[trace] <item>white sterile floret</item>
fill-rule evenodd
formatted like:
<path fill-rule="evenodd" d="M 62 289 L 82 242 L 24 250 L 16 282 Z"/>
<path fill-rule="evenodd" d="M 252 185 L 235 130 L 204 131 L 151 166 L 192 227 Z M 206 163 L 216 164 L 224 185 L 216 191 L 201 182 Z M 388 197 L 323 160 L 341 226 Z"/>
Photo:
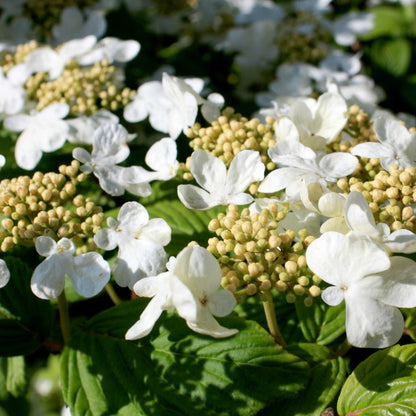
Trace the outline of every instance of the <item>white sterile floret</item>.
<path fill-rule="evenodd" d="M 22 131 L 17 140 L 15 147 L 15 156 L 18 166 L 24 169 L 29 170 L 34 169 L 40 160 L 43 152 L 52 152 L 57 150 L 63 146 L 67 138 L 69 127 L 63 119 L 69 114 L 69 105 L 62 103 L 56 103 L 48 106 L 39 112 L 33 112 L 30 114 L 19 114 L 8 117 L 4 120 L 4 127 L 9 130 L 17 132 Z"/>
<path fill-rule="evenodd" d="M 121 124 L 106 123 L 97 128 L 94 135 L 93 142 L 93 148 L 91 154 L 85 148 L 75 148 L 73 151 L 73 157 L 83 163 L 81 170 L 87 173 L 92 173 L 98 178 L 101 188 L 110 195 L 116 196 L 121 195 L 126 191 L 138 196 L 148 196 L 152 192 L 145 176 L 146 171 L 142 168 L 138 167 L 124 167 L 116 165 L 122 162 L 128 157 L 130 152 L 126 142 L 130 140 L 127 130 Z"/>
<path fill-rule="evenodd" d="M 22 111 L 24 107 L 26 100 L 26 92 L 23 87 L 16 82 L 10 76 L 5 76 L 1 68 L 0 69 L 0 118 L 3 118 L 5 116 L 16 114 Z"/>
<path fill-rule="evenodd" d="M 2 259 L 0 259 L 0 288 L 4 287 L 9 282 L 10 278 L 10 272 L 5 261 Z"/>
<path fill-rule="evenodd" d="M 315 181 L 321 184 L 325 189 L 330 184 L 335 182 L 341 177 L 347 176 L 353 172 L 357 166 L 358 162 L 357 158 L 348 153 L 338 152 L 323 155 L 316 153 L 310 148 L 297 141 L 289 140 L 281 140 L 268 151 L 270 158 L 280 167 L 269 173 L 259 187 L 259 192 L 270 193 L 276 192 L 285 189 L 287 198 L 293 200 L 301 198 L 299 194 L 302 180 L 306 185 Z"/>
<path fill-rule="evenodd" d="M 183 79 L 163 73 L 162 78 L 162 82 L 158 81 L 150 81 L 140 86 L 132 102 L 127 105 L 124 110 L 124 118 L 130 122 L 138 122 L 148 117 L 152 127 L 158 131 L 169 134 L 172 139 L 176 139 L 182 131 L 194 124 L 198 111 L 198 105 L 201 105 L 201 113 L 206 120 L 211 122 L 220 116 L 220 109 L 224 103 L 224 99 L 220 94 L 214 93 L 210 94 L 206 99 L 202 98 L 199 94 L 203 87 L 204 83 L 203 79 L 193 78 Z"/>
<path fill-rule="evenodd" d="M 141 315 L 139 320 L 128 330 L 125 337 L 129 340 L 138 339 L 148 335 L 163 311 L 174 307 L 192 330 L 199 333 L 217 338 L 227 337 L 237 333 L 237 329 L 229 329 L 220 325 L 214 317 L 223 317 L 229 314 L 236 304 L 235 296 L 230 292 L 221 288 L 220 284 L 222 276 L 219 264 L 215 257 L 205 249 L 199 246 L 188 246 L 181 251 L 176 258 L 171 258 L 167 266 L 168 271 L 155 276 L 145 278 L 137 282 L 134 287 L 135 293 L 139 296 L 149 297 L 153 298 Z"/>
<path fill-rule="evenodd" d="M 232 161 L 228 170 L 222 160 L 201 149 L 198 149 L 191 154 L 191 171 L 196 181 L 202 188 L 192 185 L 179 185 L 177 190 L 179 199 L 188 209 L 206 210 L 215 206 L 231 204 L 244 205 L 253 201 L 252 196 L 245 192 L 251 183 L 262 180 L 264 176 L 265 167 L 261 160 L 259 153 L 251 150 L 245 150 L 237 154 Z"/>
<path fill-rule="evenodd" d="M 315 150 L 323 150 L 325 146 L 335 140 L 347 122 L 347 112 L 348 108 L 344 98 L 339 94 L 332 92 L 326 92 L 319 97 L 318 100 L 310 99 L 298 99 L 292 104 L 289 115 L 298 129 L 301 142 Z"/>
<path fill-rule="evenodd" d="M 60 23 L 53 26 L 52 31 L 53 37 L 56 43 L 62 43 L 74 39 L 83 38 L 90 35 L 94 35 L 96 38 L 100 38 L 105 33 L 107 26 L 106 20 L 102 13 L 93 10 L 88 12 L 85 18 L 81 10 L 76 7 L 66 7 L 61 14 Z"/>
<path fill-rule="evenodd" d="M 38 297 L 44 299 L 53 299 L 59 296 L 63 291 L 65 284 L 65 275 L 67 275 L 73 285 L 76 292 L 82 296 L 87 297 L 91 297 L 97 295 L 109 281 L 111 273 L 109 264 L 103 259 L 101 255 L 95 252 L 91 252 L 74 256 L 75 251 L 75 247 L 72 241 L 66 238 L 63 238 L 57 242 L 50 237 L 46 236 L 39 236 L 35 242 L 35 247 L 38 253 L 46 258 L 43 262 L 38 265 L 34 271 L 31 280 L 31 288 L 33 293 Z"/>
<path fill-rule="evenodd" d="M 109 217 L 107 221 L 109 228 L 99 230 L 95 235 L 94 240 L 97 246 L 105 250 L 112 250 L 118 247 L 118 253 L 117 262 L 113 272 L 117 284 L 123 287 L 127 286 L 131 289 L 138 280 L 144 277 L 155 275 L 163 271 L 165 267 L 167 259 L 163 247 L 169 243 L 171 238 L 171 229 L 165 220 L 158 218 L 154 219 L 150 219 L 147 211 L 143 205 L 133 201 L 124 204 L 120 209 L 117 220 L 113 218 Z"/>
<path fill-rule="evenodd" d="M 349 12 L 336 19 L 330 26 L 336 42 L 340 45 L 345 46 L 349 46 L 357 41 L 357 35 L 366 33 L 373 29 L 374 25 L 374 14 L 370 12 Z"/>
<path fill-rule="evenodd" d="M 28 54 L 23 63 L 16 65 L 9 70 L 9 75 L 23 84 L 33 73 L 43 72 L 47 73 L 50 80 L 53 80 L 59 77 L 62 73 L 65 66 L 70 60 L 75 59 L 90 50 L 95 44 L 97 40 L 96 37 L 91 35 L 80 39 L 74 39 L 64 43 L 56 50 L 46 46 L 38 48 Z"/>
<path fill-rule="evenodd" d="M 353 232 L 346 235 L 335 232 L 327 232 L 310 244 L 306 252 L 306 258 L 309 268 L 324 281 L 332 285 L 323 291 L 322 298 L 328 305 L 335 306 L 345 300 L 346 314 L 346 333 L 348 341 L 354 346 L 369 348 L 384 348 L 395 344 L 402 337 L 404 326 L 403 316 L 398 308 L 410 308 L 416 306 L 416 263 L 410 259 L 398 256 L 391 257 L 377 244 L 365 235 Z"/>
<path fill-rule="evenodd" d="M 104 60 L 108 61 L 111 65 L 114 61 L 123 63 L 132 60 L 139 52 L 141 47 L 140 43 L 135 40 L 123 40 L 113 37 L 105 37 L 99 41 L 89 50 L 77 57 L 77 62 L 81 65 L 91 65 L 95 63 Z"/>
<path fill-rule="evenodd" d="M 389 170 L 390 165 L 398 165 L 401 169 L 410 166 L 416 167 L 416 132 L 411 134 L 406 127 L 401 124 L 400 121 L 391 117 L 378 117 L 374 122 L 374 130 L 380 143 L 375 143 L 371 142 L 358 144 L 351 149 L 351 153 L 358 156 L 369 158 L 380 158 L 380 162 L 383 168 Z"/>
<path fill-rule="evenodd" d="M 416 252 L 416 234 L 406 229 L 401 229 L 391 232 L 390 228 L 387 224 L 383 223 L 376 224 L 373 214 L 364 196 L 360 192 L 354 191 L 347 196 L 345 211 L 345 217 L 346 223 L 351 230 L 367 235 L 373 240 L 381 245 L 388 251 L 394 253 L 412 253 Z"/>

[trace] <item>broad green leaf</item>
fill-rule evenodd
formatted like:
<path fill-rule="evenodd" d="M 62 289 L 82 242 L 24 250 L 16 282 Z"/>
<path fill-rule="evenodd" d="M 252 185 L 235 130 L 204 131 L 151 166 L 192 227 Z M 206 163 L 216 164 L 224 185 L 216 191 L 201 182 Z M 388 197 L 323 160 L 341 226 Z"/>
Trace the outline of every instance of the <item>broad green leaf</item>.
<path fill-rule="evenodd" d="M 30 288 L 31 270 L 22 260 L 9 256 L 4 257 L 10 271 L 11 277 L 10 281 L 4 288 L 0 289 L 0 356 L 10 356 L 25 355 L 31 353 L 40 347 L 44 338 L 48 336 L 52 327 L 53 319 L 52 307 L 49 302 L 38 298 L 33 294 Z"/>
<path fill-rule="evenodd" d="M 289 346 L 289 351 L 298 355 L 307 360 L 312 366 L 312 375 L 307 386 L 301 394 L 300 398 L 278 401 L 270 406 L 263 412 L 261 412 L 261 416 L 275 415 L 278 408 L 278 416 L 320 416 L 322 411 L 333 403 L 346 378 L 346 363 L 344 359 L 340 357 L 333 357 L 333 353 L 327 347 L 317 344 L 302 343 Z"/>
<path fill-rule="evenodd" d="M 194 333 L 188 328 L 183 320 L 175 315 L 163 315 L 162 323 L 155 326 L 151 335 L 139 341 L 129 342 L 124 340 L 124 333 L 138 318 L 145 303 L 141 298 L 103 312 L 91 319 L 83 330 L 75 334 L 63 351 L 61 373 L 64 399 L 69 404 L 74 415 L 173 415 L 234 415 L 251 416 L 277 398 L 292 397 L 306 386 L 310 372 L 308 364 L 303 360 L 279 347 L 268 333 L 256 323 L 235 317 L 221 320 L 222 325 L 239 329 L 239 333 L 233 337 L 225 339 L 216 339 Z"/>
<path fill-rule="evenodd" d="M 410 41 L 405 38 L 397 38 L 393 39 L 378 39 L 372 44 L 370 52 L 371 59 L 374 65 L 395 77 L 399 77 L 407 73 L 411 60 L 411 53 L 412 46 Z"/>
<path fill-rule="evenodd" d="M 7 368 L 6 385 L 6 389 L 12 396 L 17 397 L 24 395 L 26 393 L 28 380 L 27 381 L 26 366 L 25 357 L 21 356 L 16 356 L 10 357 L 3 358 L 5 364 Z"/>
<path fill-rule="evenodd" d="M 205 211 L 188 210 L 179 200 L 162 200 L 146 207 L 151 218 L 163 218 L 170 226 L 172 230 L 172 238 L 171 242 L 166 249 L 170 255 L 175 255 L 191 241 L 195 241 L 203 246 L 207 246 L 208 239 L 212 237 L 212 233 L 208 231 L 208 224 L 211 219 L 216 218 L 218 213 L 224 210 L 221 206 Z"/>
<path fill-rule="evenodd" d="M 407 26 L 405 22 L 406 17 L 402 8 L 386 6 L 372 8 L 372 13 L 374 17 L 374 26 L 372 30 L 364 34 L 360 35 L 360 40 L 368 41 L 379 38 L 383 36 L 398 36 L 405 35 L 407 31 Z"/>
<path fill-rule="evenodd" d="M 354 415 L 373 416 L 384 415 L 399 416 L 416 415 L 416 344 L 402 346 L 398 345 L 375 353 L 356 367 L 343 386 L 337 405 L 337 409 L 340 416 Z"/>
<path fill-rule="evenodd" d="M 343 303 L 334 307 L 327 306 L 321 299 L 315 299 L 313 304 L 310 306 L 306 306 L 301 298 L 296 301 L 296 310 L 302 332 L 307 342 L 317 342 L 323 345 L 328 345 L 345 332 L 345 307 Z"/>

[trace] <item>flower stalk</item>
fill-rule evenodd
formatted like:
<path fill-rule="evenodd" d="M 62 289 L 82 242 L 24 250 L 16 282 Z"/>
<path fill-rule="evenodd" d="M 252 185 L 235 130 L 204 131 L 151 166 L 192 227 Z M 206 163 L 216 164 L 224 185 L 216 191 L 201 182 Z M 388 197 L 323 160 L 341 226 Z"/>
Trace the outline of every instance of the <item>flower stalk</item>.
<path fill-rule="evenodd" d="M 268 291 L 264 291 L 260 294 L 262 301 L 263 305 L 269 330 L 269 331 L 274 338 L 276 342 L 280 345 L 285 348 L 286 347 L 286 343 L 281 333 L 277 321 L 273 301 L 270 290 L 266 290 Z"/>
<path fill-rule="evenodd" d="M 58 297 L 58 303 L 60 323 L 62 336 L 65 343 L 68 341 L 71 335 L 69 312 L 67 300 L 65 294 L 64 290 Z"/>

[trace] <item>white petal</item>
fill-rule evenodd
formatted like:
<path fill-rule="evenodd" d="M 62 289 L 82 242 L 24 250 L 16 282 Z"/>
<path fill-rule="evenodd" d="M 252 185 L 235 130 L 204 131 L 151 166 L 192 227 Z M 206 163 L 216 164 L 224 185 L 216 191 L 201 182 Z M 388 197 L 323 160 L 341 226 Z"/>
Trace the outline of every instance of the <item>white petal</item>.
<path fill-rule="evenodd" d="M 197 182 L 200 186 L 211 193 L 218 192 L 218 188 L 222 189 L 225 188 L 226 178 L 227 173 L 225 165 L 220 159 L 213 156 L 209 153 L 201 149 L 197 149 L 192 153 L 191 160 L 191 171 Z"/>
<path fill-rule="evenodd" d="M 215 206 L 218 205 L 217 199 L 212 198 L 211 194 L 200 188 L 193 185 L 178 185 L 177 191 L 178 197 L 183 204 L 189 209 L 202 210 L 206 210 Z"/>
<path fill-rule="evenodd" d="M 232 161 L 229 168 L 226 181 L 226 193 L 231 194 L 240 193 L 245 191 L 251 183 L 262 180 L 264 176 L 265 167 L 261 160 L 260 155 L 258 152 L 250 150 L 244 150 L 236 155 Z"/>
<path fill-rule="evenodd" d="M 170 138 L 163 138 L 157 142 L 152 145 L 149 149 L 146 154 L 145 161 L 148 166 L 155 171 L 162 171 L 168 167 L 172 166 L 175 162 L 177 157 L 177 148 L 176 141 Z"/>
<path fill-rule="evenodd" d="M 140 238 L 145 240 L 149 240 L 159 244 L 162 246 L 168 245 L 171 240 L 171 229 L 167 222 L 160 218 L 156 218 L 150 220 L 142 229 L 140 233 L 140 237 L 135 238 Z"/>
<path fill-rule="evenodd" d="M 191 291 L 176 275 L 172 275 L 171 279 L 172 297 L 172 302 L 178 313 L 181 317 L 187 321 L 195 322 L 198 316 L 199 302 Z"/>
<path fill-rule="evenodd" d="M 74 149 L 73 150 L 72 155 L 74 159 L 76 159 L 82 163 L 90 163 L 91 161 L 91 155 L 87 150 L 83 148 L 78 147 Z"/>
<path fill-rule="evenodd" d="M 187 285 L 195 295 L 204 294 L 209 295 L 219 289 L 222 276 L 220 267 L 218 262 L 214 256 L 209 251 L 202 247 L 198 246 L 191 246 L 184 249 L 178 254 L 176 266 L 173 273 L 180 278 L 182 282 Z"/>
<path fill-rule="evenodd" d="M 322 292 L 321 296 L 325 303 L 326 303 L 331 306 L 335 306 L 341 303 L 344 299 L 344 292 L 345 291 L 340 288 L 335 286 L 332 286 L 327 288 Z"/>
<path fill-rule="evenodd" d="M 118 246 L 119 242 L 119 233 L 114 230 L 109 228 L 98 230 L 94 237 L 94 241 L 98 247 L 104 250 L 112 250 L 116 248 Z"/>
<path fill-rule="evenodd" d="M 16 114 L 18 115 L 11 116 L 6 118 L 3 123 L 5 128 L 12 131 L 17 132 L 23 131 L 27 126 L 31 120 L 31 116 L 24 114 Z"/>
<path fill-rule="evenodd" d="M 156 276 L 152 276 L 143 278 L 138 281 L 134 284 L 133 290 L 138 296 L 145 297 L 154 297 L 157 293 L 162 291 L 164 286 L 166 287 L 168 284 L 168 277 L 169 273 L 168 272 L 162 273 Z"/>
<path fill-rule="evenodd" d="M 301 172 L 296 168 L 286 167 L 282 167 L 284 168 L 279 168 L 269 173 L 262 182 L 259 187 L 259 192 L 267 193 L 271 193 L 279 191 L 284 189 L 294 183 L 299 183 L 299 187 L 300 185 L 298 177 Z"/>
<path fill-rule="evenodd" d="M 74 273 L 69 276 L 76 292 L 82 296 L 87 297 L 91 297 L 97 295 L 104 287 L 110 279 L 111 273 L 109 264 L 105 261 L 101 255 L 95 252 L 88 252 L 90 253 L 81 254 L 75 257 L 74 258 Z"/>
<path fill-rule="evenodd" d="M 384 145 L 380 143 L 362 143 L 355 146 L 351 149 L 351 154 L 358 156 L 369 158 L 377 158 L 394 157 L 393 149 L 389 146 Z"/>
<path fill-rule="evenodd" d="M 310 244 L 306 252 L 306 258 L 309 268 L 322 279 L 328 283 L 341 287 L 345 286 L 349 287 L 351 283 L 355 282 L 365 276 L 386 270 L 390 267 L 390 259 L 386 252 L 370 239 L 364 235 L 352 232 L 348 235 L 344 235 L 336 232 L 327 232 Z"/>
<path fill-rule="evenodd" d="M 68 114 L 70 109 L 69 105 L 65 103 L 53 103 L 55 104 L 51 104 L 43 109 L 39 114 L 43 116 L 49 117 L 53 119 L 61 119 L 65 118 Z M 64 126 L 64 123 L 60 125 Z M 65 129 L 65 127 L 62 128 Z"/>
<path fill-rule="evenodd" d="M 72 273 L 72 264 L 67 259 L 61 258 L 64 256 L 55 255 L 47 258 L 36 267 L 31 278 L 31 290 L 36 296 L 42 299 L 53 299 L 59 296 L 63 291 L 65 284 L 65 278 L 64 280 L 65 273 Z"/>
<path fill-rule="evenodd" d="M 133 123 L 141 121 L 145 119 L 149 114 L 148 108 L 144 100 L 137 99 L 128 104 L 124 107 L 123 116 L 127 122 Z"/>
<path fill-rule="evenodd" d="M 416 306 L 416 263 L 412 260 L 408 258 L 397 256 L 391 257 L 391 267 L 387 270 L 376 275 L 368 277 L 362 281 L 357 283 L 356 290 L 362 293 L 366 293 L 371 297 L 377 299 L 386 304 L 397 307 L 406 308 L 411 308 Z"/>
<path fill-rule="evenodd" d="M 10 278 L 10 271 L 8 270 L 6 262 L 4 260 L 0 259 L 0 288 L 4 287 L 9 282 Z"/>
<path fill-rule="evenodd" d="M 234 308 L 236 304 L 236 299 L 234 295 L 230 291 L 223 289 L 219 289 L 209 296 L 206 306 L 209 310 L 211 314 L 215 316 L 222 317 L 226 316 L 231 313 Z"/>
<path fill-rule="evenodd" d="M 412 253 L 416 252 L 416 235 L 410 231 L 405 229 L 401 229 L 393 232 L 388 237 L 383 240 L 383 243 L 394 253 Z"/>
<path fill-rule="evenodd" d="M 357 292 L 350 295 L 346 295 L 346 333 L 348 341 L 354 346 L 364 348 L 385 348 L 397 343 L 403 334 L 404 322 L 401 312 L 396 308 L 382 304 L 381 302 L 361 296 Z"/>
<path fill-rule="evenodd" d="M 360 192 L 354 191 L 348 195 L 345 208 L 345 218 L 347 223 L 351 230 L 357 231 L 367 235 L 375 239 L 377 239 L 381 237 L 375 223 L 374 217 L 364 196 Z"/>
<path fill-rule="evenodd" d="M 47 236 L 39 236 L 35 241 L 35 247 L 38 253 L 43 256 L 46 257 L 51 255 L 55 253 L 56 251 L 56 242 L 51 237 Z"/>
<path fill-rule="evenodd" d="M 324 156 L 319 162 L 320 167 L 327 177 L 338 178 L 349 175 L 355 170 L 358 165 L 358 161 L 356 157 L 348 153 L 339 152 L 335 152 Z"/>
<path fill-rule="evenodd" d="M 130 233 L 131 233 L 133 237 L 135 233 L 140 232 L 143 227 L 149 222 L 149 215 L 145 207 L 139 203 L 135 201 L 131 201 L 123 204 L 119 212 L 118 216 L 119 228 Z"/>
<path fill-rule="evenodd" d="M 344 212 L 346 203 L 346 199 L 344 195 L 333 192 L 329 192 L 324 194 L 319 200 L 318 205 L 319 210 L 322 215 L 329 217 L 342 216 Z"/>
<path fill-rule="evenodd" d="M 189 328 L 198 333 L 211 336 L 215 338 L 223 338 L 235 335 L 239 331 L 236 329 L 231 329 L 223 327 L 219 324 L 208 310 L 204 309 L 198 316 L 198 320 L 196 322 L 192 321 L 186 321 Z"/>
<path fill-rule="evenodd" d="M 161 314 L 164 309 L 164 303 L 165 299 L 162 297 L 155 296 L 149 303 L 141 315 L 139 320 L 128 330 L 125 336 L 125 340 L 135 340 L 144 337 L 150 333 Z"/>

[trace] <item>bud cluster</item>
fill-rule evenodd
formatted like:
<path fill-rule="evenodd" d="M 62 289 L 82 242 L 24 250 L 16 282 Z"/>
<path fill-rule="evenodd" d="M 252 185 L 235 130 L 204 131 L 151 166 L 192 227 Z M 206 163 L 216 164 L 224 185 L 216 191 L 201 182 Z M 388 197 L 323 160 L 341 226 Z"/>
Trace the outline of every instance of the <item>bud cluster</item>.
<path fill-rule="evenodd" d="M 101 207 L 96 206 L 94 202 L 78 193 L 75 186 L 86 179 L 86 174 L 79 172 L 79 161 L 74 161 L 68 166 L 63 165 L 59 169 L 59 173 L 53 172 L 43 173 L 35 172 L 33 176 L 20 176 L 16 178 L 1 180 L 0 185 L 0 207 L 2 214 L 0 225 L 0 251 L 4 252 L 9 251 L 19 245 L 28 246 L 33 246 L 36 237 L 46 235 L 56 239 L 66 237 L 72 240 L 77 247 L 77 252 L 83 252 L 90 251 L 96 248 L 93 239 L 94 233 L 100 229 L 104 217 Z"/>
<path fill-rule="evenodd" d="M 40 46 L 34 39 L 26 43 L 17 45 L 16 50 L 12 53 L 8 51 L 3 51 L 0 55 L 0 65 L 2 69 L 5 74 L 15 65 L 23 63 L 25 60 L 27 55 L 32 52 Z"/>
<path fill-rule="evenodd" d="M 279 48 L 279 62 L 283 63 L 306 62 L 304 63 L 318 64 L 328 53 L 328 45 L 331 44 L 332 38 L 331 32 L 318 23 L 314 17 L 307 13 L 300 12 L 288 17 L 279 27 L 279 34 L 277 44 Z M 309 33 L 303 33 L 294 29 L 302 25 L 306 25 L 314 27 L 313 31 Z"/>
<path fill-rule="evenodd" d="M 405 169 L 400 169 L 394 164 L 388 172 L 381 168 L 374 176 L 372 180 L 363 181 L 360 177 L 354 176 L 348 179 L 340 179 L 337 184 L 344 192 L 358 191 L 362 193 L 368 202 L 377 223 L 383 222 L 390 226 L 391 231 L 402 229 L 408 229 L 416 234 L 416 218 L 415 214 L 416 192 L 416 170 L 413 166 Z M 368 159 L 362 158 L 363 163 L 367 169 L 379 164 L 379 159 Z"/>
<path fill-rule="evenodd" d="M 135 92 L 129 88 L 125 87 L 121 89 L 119 85 L 123 76 L 121 70 L 113 65 L 110 65 L 108 61 L 104 60 L 89 67 L 82 67 L 74 61 L 67 64 L 60 77 L 49 82 L 45 73 L 38 73 L 31 76 L 25 84 L 29 99 L 38 101 L 37 109 L 41 110 L 51 104 L 59 102 L 66 103 L 70 106 L 70 116 L 77 116 L 81 114 L 90 115 L 101 109 L 107 109 L 113 111 L 122 108 L 130 102 Z"/>
<path fill-rule="evenodd" d="M 273 124 L 274 120 L 270 117 L 265 124 L 260 123 L 259 119 L 255 118 L 249 120 L 240 114 L 234 112 L 234 109 L 227 107 L 219 118 L 211 123 L 210 127 L 202 127 L 198 122 L 187 130 L 186 134 L 190 141 L 190 145 L 193 150 L 202 149 L 221 159 L 225 164 L 228 167 L 235 156 L 240 152 L 247 149 L 258 151 L 267 169 L 272 170 L 276 167 L 267 155 L 267 150 L 275 144 Z"/>
<path fill-rule="evenodd" d="M 314 239 L 305 230 L 299 231 L 297 236 L 293 230 L 280 231 L 279 222 L 285 218 L 288 209 L 286 205 L 280 207 L 274 203 L 259 213 L 251 215 L 246 207 L 239 213 L 237 206 L 229 205 L 225 214 L 221 213 L 209 223 L 209 230 L 215 232 L 217 236 L 209 239 L 207 249 L 218 258 L 223 274 L 222 285 L 237 295 L 253 296 L 261 292 L 269 291 L 274 288 L 285 295 L 287 302 L 294 302 L 297 296 L 302 296 L 306 305 L 310 306 L 314 298 L 320 295 L 321 291 L 319 285 L 321 280 L 311 272 L 306 263 L 305 253 L 307 245 Z"/>

